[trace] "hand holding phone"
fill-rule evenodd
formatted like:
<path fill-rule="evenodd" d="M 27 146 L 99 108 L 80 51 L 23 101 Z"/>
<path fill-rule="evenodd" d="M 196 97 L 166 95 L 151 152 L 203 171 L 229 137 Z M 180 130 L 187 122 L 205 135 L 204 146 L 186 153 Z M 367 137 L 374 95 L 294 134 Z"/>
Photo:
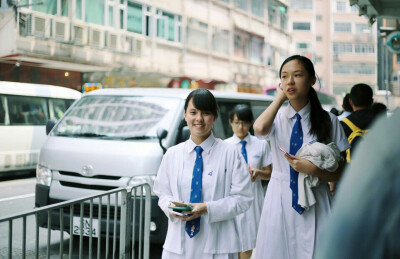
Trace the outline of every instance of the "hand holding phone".
<path fill-rule="evenodd" d="M 286 155 L 288 155 L 288 156 L 293 158 L 293 155 L 289 154 L 286 150 L 281 147 L 278 148 Z"/>
<path fill-rule="evenodd" d="M 175 211 L 189 211 L 193 210 L 193 206 L 190 205 L 182 202 L 175 201 L 171 201 L 171 203 L 175 206 L 171 206 L 167 207 Z"/>

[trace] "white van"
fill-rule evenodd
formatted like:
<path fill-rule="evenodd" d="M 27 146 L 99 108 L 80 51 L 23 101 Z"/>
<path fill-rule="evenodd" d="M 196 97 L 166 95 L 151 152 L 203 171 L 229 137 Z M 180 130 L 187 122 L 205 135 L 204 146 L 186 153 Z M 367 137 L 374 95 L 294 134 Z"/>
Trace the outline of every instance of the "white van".
<path fill-rule="evenodd" d="M 183 116 L 185 99 L 191 90 L 162 88 L 131 88 L 129 89 L 103 89 L 86 94 L 70 108 L 49 134 L 41 150 L 37 171 L 36 199 L 34 204 L 39 207 L 120 187 L 146 182 L 152 186 L 165 149 L 186 140 L 190 136 Z M 263 95 L 221 92 L 213 92 L 219 105 L 219 116 L 213 127 L 214 136 L 224 139 L 233 135 L 228 119 L 229 113 L 236 104 L 242 103 L 249 104 L 256 118 L 272 102 L 273 97 Z M 157 205 L 158 197 L 152 196 L 152 203 L 151 233 L 150 240 L 154 243 L 164 243 L 167 226 L 167 219 Z M 59 220 L 55 214 L 52 228 L 57 229 Z M 68 229 L 69 220 L 65 220 L 64 228 Z M 42 222 L 43 227 L 47 222 Z"/>
<path fill-rule="evenodd" d="M 23 171 L 34 170 L 36 166 L 40 149 L 46 138 L 45 129 L 46 122 L 50 119 L 59 119 L 73 102 L 81 96 L 81 93 L 75 90 L 63 87 L 56 86 L 35 84 L 0 81 L 0 175 L 17 173 L 15 171 Z"/>

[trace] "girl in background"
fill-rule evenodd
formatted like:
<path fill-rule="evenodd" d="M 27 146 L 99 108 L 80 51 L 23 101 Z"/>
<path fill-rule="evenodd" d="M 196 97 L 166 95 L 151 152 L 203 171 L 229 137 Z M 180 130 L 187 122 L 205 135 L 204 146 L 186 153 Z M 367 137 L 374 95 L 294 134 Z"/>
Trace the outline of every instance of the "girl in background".
<path fill-rule="evenodd" d="M 198 89 L 191 92 L 186 100 L 184 108 L 184 116 L 191 134 L 190 138 L 186 141 L 168 149 L 162 160 L 153 188 L 154 192 L 159 198 L 159 205 L 168 218 L 168 227 L 166 239 L 163 248 L 162 258 L 167 259 L 183 258 L 214 259 L 226 259 L 237 258 L 240 246 L 235 220 L 237 215 L 246 211 L 250 206 L 253 200 L 250 185 L 250 180 L 248 170 L 244 162 L 240 158 L 240 153 L 231 145 L 213 136 L 212 127 L 218 116 L 217 102 L 211 92 L 205 89 Z M 190 204 L 193 208 L 184 216 L 173 214 L 173 210 L 169 209 L 170 201 L 183 201 Z"/>
<path fill-rule="evenodd" d="M 297 258 L 301 259 L 312 258 L 321 228 L 330 213 L 331 196 L 327 182 L 338 181 L 343 169 L 343 161 L 335 172 L 328 172 L 320 169 L 306 159 L 294 156 L 303 143 L 312 143 L 316 141 L 326 144 L 334 142 L 342 153 L 349 147 L 347 139 L 337 117 L 323 109 L 318 99 L 316 92 L 313 87 L 317 79 L 312 61 L 303 56 L 296 55 L 288 58 L 283 62 L 279 72 L 281 82 L 278 88 L 276 97 L 272 103 L 257 119 L 254 124 L 255 133 L 260 136 L 269 136 L 271 145 L 272 154 L 273 170 L 267 191 L 259 227 L 256 246 L 256 258 L 262 259 L 269 258 Z M 324 182 L 313 190 L 317 203 L 308 210 L 304 210 L 297 202 L 297 186 L 298 172 L 314 175 Z M 289 99 L 289 105 L 281 109 L 281 105 Z"/>
<path fill-rule="evenodd" d="M 253 203 L 249 209 L 245 213 L 241 214 L 236 217 L 237 225 L 239 230 L 241 245 L 241 252 L 239 254 L 239 259 L 248 259 L 252 256 L 252 251 L 255 247 L 258 227 L 264 199 L 264 191 L 262 186 L 261 179 L 268 180 L 270 179 L 272 169 L 271 164 L 270 148 L 265 140 L 260 140 L 254 136 L 250 135 L 249 131 L 254 121 L 253 114 L 249 106 L 244 104 L 239 104 L 234 107 L 229 116 L 229 122 L 234 133 L 232 137 L 224 140 L 235 145 L 238 151 L 242 153 L 243 158 L 248 165 L 250 169 L 251 174 L 248 175 L 252 182 L 251 187 L 254 199 Z"/>

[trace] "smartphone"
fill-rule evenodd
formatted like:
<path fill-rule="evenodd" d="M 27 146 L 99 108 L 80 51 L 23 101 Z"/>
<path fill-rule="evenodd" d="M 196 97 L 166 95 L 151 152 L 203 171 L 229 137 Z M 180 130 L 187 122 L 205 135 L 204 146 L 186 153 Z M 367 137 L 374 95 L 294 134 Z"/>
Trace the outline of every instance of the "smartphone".
<path fill-rule="evenodd" d="M 185 217 L 189 216 L 192 214 L 188 214 L 173 210 L 172 209 L 171 213 L 177 215 Z"/>
<path fill-rule="evenodd" d="M 289 154 L 286 150 L 281 147 L 279 147 L 279 148 L 283 153 L 288 155 L 289 157 L 293 157 L 293 155 Z"/>
<path fill-rule="evenodd" d="M 175 201 L 171 201 L 172 204 L 176 206 L 171 206 L 167 207 L 169 208 L 176 211 L 189 211 L 193 210 L 193 206 L 190 205 L 185 203 Z"/>
<path fill-rule="evenodd" d="M 283 153 L 288 154 L 286 150 L 285 150 L 281 147 L 279 147 L 279 148 Z"/>

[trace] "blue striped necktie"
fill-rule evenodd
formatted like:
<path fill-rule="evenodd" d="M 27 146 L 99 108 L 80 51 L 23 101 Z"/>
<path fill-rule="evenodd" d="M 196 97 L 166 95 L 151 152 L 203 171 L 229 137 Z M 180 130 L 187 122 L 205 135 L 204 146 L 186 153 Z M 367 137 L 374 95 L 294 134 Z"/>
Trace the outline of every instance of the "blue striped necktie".
<path fill-rule="evenodd" d="M 190 203 L 200 203 L 202 200 L 202 178 L 203 166 L 203 162 L 201 154 L 203 150 L 200 146 L 196 146 L 194 150 L 196 151 L 196 158 L 194 166 L 191 186 Z M 199 231 L 200 229 L 200 217 L 197 218 L 186 222 L 186 225 L 185 229 L 190 238 L 194 237 Z"/>
<path fill-rule="evenodd" d="M 290 140 L 290 150 L 289 154 L 296 155 L 297 152 L 301 147 L 303 143 L 303 133 L 301 123 L 301 117 L 297 112 L 296 115 L 296 121 L 293 127 Z M 298 175 L 299 173 L 292 168 L 291 166 L 290 169 L 290 187 L 292 191 L 292 207 L 300 214 L 304 213 L 304 208 L 301 207 L 298 203 Z"/>
<path fill-rule="evenodd" d="M 246 147 L 245 147 L 247 143 L 245 140 L 241 140 L 240 142 L 242 146 L 241 148 L 241 152 L 246 162 L 247 164 L 248 162 Z"/>

